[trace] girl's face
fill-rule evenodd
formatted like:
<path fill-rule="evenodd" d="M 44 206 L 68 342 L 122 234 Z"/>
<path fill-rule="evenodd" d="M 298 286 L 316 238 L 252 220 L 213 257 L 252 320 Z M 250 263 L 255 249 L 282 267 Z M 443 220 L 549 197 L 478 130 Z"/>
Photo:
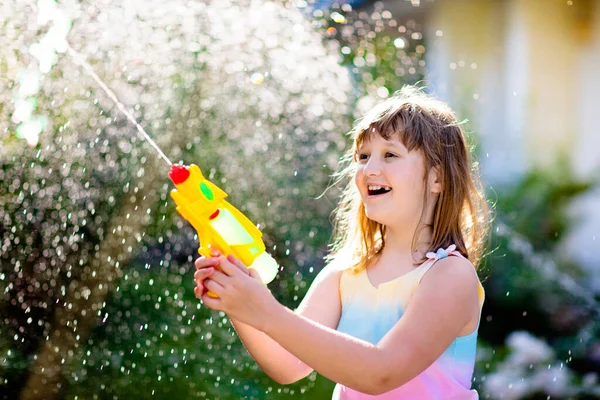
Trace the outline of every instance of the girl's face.
<path fill-rule="evenodd" d="M 397 227 L 405 229 L 409 227 L 415 228 L 421 216 L 423 206 L 425 165 L 422 153 L 416 150 L 409 152 L 396 135 L 391 136 L 389 141 L 385 139 L 376 133 L 372 133 L 357 150 L 357 169 L 355 175 L 355 183 L 358 189 L 365 207 L 365 211 L 368 218 L 389 227 Z"/>

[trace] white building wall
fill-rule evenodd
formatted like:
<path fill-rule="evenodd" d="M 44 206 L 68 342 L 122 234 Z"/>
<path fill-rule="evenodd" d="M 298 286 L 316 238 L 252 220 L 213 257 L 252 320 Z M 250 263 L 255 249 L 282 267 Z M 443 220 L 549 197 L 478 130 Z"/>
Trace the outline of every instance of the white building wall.
<path fill-rule="evenodd" d="M 460 116 L 471 119 L 471 127 L 480 138 L 480 159 L 484 178 L 496 189 L 516 181 L 525 172 L 533 167 L 555 170 L 561 157 L 570 163 L 577 177 L 600 177 L 600 65 L 600 3 L 587 2 L 587 8 L 575 12 L 566 2 L 555 0 L 439 0 L 428 7 L 425 21 L 428 74 L 426 80 L 432 92 L 450 103 Z M 561 257 L 574 260 L 588 270 L 589 285 L 600 292 L 600 187 L 575 201 L 571 208 L 572 215 L 579 221 L 563 243 Z"/>
<path fill-rule="evenodd" d="M 529 69 L 522 67 L 527 64 L 528 42 L 524 41 L 526 22 L 517 7 L 513 7 L 511 3 L 493 0 L 472 1 L 468 0 L 446 1 L 436 2 L 427 14 L 425 23 L 427 47 L 426 58 L 428 72 L 426 78 L 428 86 L 434 94 L 447 101 L 457 112 L 461 118 L 469 118 L 470 128 L 480 140 L 478 154 L 484 178 L 492 184 L 511 183 L 529 168 L 524 142 L 526 137 L 526 119 Z"/>
<path fill-rule="evenodd" d="M 576 176 L 583 179 L 598 178 L 600 174 L 600 20 L 600 3 L 591 10 L 592 14 L 587 21 L 582 22 L 587 25 L 579 32 L 580 44 L 577 55 L 579 62 L 576 74 L 579 80 L 576 86 L 578 97 L 577 106 L 575 113 L 578 121 L 577 132 L 570 159 Z M 600 294 L 600 184 L 594 190 L 581 196 L 570 207 L 572 217 L 578 221 L 576 227 L 566 238 L 563 243 L 566 257 L 575 260 L 586 269 L 590 286 Z"/>
<path fill-rule="evenodd" d="M 578 94 L 577 108 L 575 112 L 578 121 L 576 142 L 573 148 L 572 161 L 574 171 L 581 177 L 586 177 L 600 173 L 600 41 L 600 2 L 591 10 L 592 14 L 587 20 L 581 22 L 588 25 L 580 30 L 579 36 L 580 44 L 578 50 L 577 57 L 580 62 L 576 74 L 579 79 L 576 87 Z"/>
<path fill-rule="evenodd" d="M 486 76 L 495 90 L 488 95 L 493 99 L 495 91 L 497 98 L 497 102 L 502 105 L 501 121 L 496 120 L 483 122 L 484 126 L 493 130 L 489 138 L 482 143 L 488 153 L 492 153 L 490 163 L 483 169 L 491 183 L 509 184 L 520 178 L 531 166 L 531 157 L 527 145 L 530 89 L 531 70 L 529 68 L 531 43 L 528 39 L 528 18 L 523 12 L 522 1 L 510 1 L 506 2 L 498 2 L 498 7 L 503 7 L 499 14 L 504 16 L 503 28 L 497 31 L 499 43 L 504 47 L 503 59 L 496 59 L 492 62 L 498 62 L 501 78 L 491 75 Z M 490 103 L 488 113 L 494 113 L 494 105 Z M 496 128 L 491 124 L 501 124 Z"/>
<path fill-rule="evenodd" d="M 525 108 L 527 123 L 526 127 L 527 149 L 533 165 L 544 168 L 555 168 L 560 157 L 567 160 L 577 136 L 578 117 L 576 112 L 579 101 L 577 94 L 577 57 L 579 44 L 575 36 L 576 26 L 572 10 L 565 2 L 553 0 L 512 0 L 524 22 L 524 36 L 520 39 L 528 44 L 527 57 L 519 67 L 527 69 L 529 76 L 525 82 L 518 82 L 526 85 L 528 92 Z"/>

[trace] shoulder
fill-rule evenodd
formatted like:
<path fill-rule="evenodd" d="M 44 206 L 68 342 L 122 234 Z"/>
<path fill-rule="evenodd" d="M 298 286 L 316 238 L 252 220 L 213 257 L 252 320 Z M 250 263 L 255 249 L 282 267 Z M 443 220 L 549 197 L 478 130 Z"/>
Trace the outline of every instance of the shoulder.
<path fill-rule="evenodd" d="M 456 256 L 449 256 L 434 263 L 432 267 L 424 274 L 419 285 L 419 289 L 430 289 L 438 291 L 447 291 L 451 293 L 462 293 L 468 295 L 477 294 L 480 283 L 474 266 L 468 259 Z"/>
<path fill-rule="evenodd" d="M 341 313 L 340 278 L 343 270 L 337 267 L 336 262 L 330 262 L 317 274 L 304 298 L 296 311 L 301 315 L 328 327 L 335 329 L 338 325 Z"/>
<path fill-rule="evenodd" d="M 338 284 L 344 271 L 347 271 L 347 266 L 344 265 L 342 259 L 335 259 L 325 265 L 325 266 L 317 275 L 314 281 L 313 280 L 313 285 L 316 284 L 329 282 L 333 283 Z"/>
<path fill-rule="evenodd" d="M 346 277 L 351 273 L 347 263 L 341 258 L 337 258 L 330 261 L 317 275 L 310 286 L 308 294 L 318 293 L 323 292 L 335 294 L 336 297 L 341 299 L 341 294 L 346 281 Z"/>

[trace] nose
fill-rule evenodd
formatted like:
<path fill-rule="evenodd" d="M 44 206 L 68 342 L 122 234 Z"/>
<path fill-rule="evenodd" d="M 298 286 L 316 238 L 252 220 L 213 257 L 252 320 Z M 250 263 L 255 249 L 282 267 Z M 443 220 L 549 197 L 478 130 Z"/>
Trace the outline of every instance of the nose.
<path fill-rule="evenodd" d="M 375 157 L 371 156 L 366 163 L 363 170 L 365 175 L 370 176 L 377 176 L 381 174 L 381 164 L 379 160 Z"/>

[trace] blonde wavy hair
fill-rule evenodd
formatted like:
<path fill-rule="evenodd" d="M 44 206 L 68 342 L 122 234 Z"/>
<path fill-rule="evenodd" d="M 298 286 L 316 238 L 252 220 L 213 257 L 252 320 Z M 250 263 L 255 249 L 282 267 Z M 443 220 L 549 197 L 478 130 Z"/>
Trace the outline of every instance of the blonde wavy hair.
<path fill-rule="evenodd" d="M 353 140 L 353 146 L 342 159 L 340 169 L 334 176 L 337 183 L 348 180 L 338 205 L 334 212 L 334 236 L 328 261 L 340 258 L 348 261 L 355 272 L 361 271 L 377 258 L 385 246 L 385 226 L 368 218 L 360 196 L 353 179 L 357 165 L 357 151 L 370 135 L 378 134 L 387 140 L 397 136 L 408 151 L 419 151 L 423 153 L 425 167 L 424 182 L 432 168 L 438 168 L 443 187 L 434 209 L 431 243 L 427 252 L 455 244 L 459 252 L 478 268 L 486 246 L 490 222 L 487 205 L 479 176 L 477 163 L 472 162 L 462 125 L 447 104 L 426 94 L 420 89 L 410 86 L 405 86 L 393 96 L 376 106 L 357 122 L 349 134 Z M 424 190 L 424 205 L 421 217 L 422 223 L 427 205 L 427 194 Z M 417 231 L 412 240 L 412 251 L 416 251 Z M 414 262 L 424 262 L 425 257 Z"/>

